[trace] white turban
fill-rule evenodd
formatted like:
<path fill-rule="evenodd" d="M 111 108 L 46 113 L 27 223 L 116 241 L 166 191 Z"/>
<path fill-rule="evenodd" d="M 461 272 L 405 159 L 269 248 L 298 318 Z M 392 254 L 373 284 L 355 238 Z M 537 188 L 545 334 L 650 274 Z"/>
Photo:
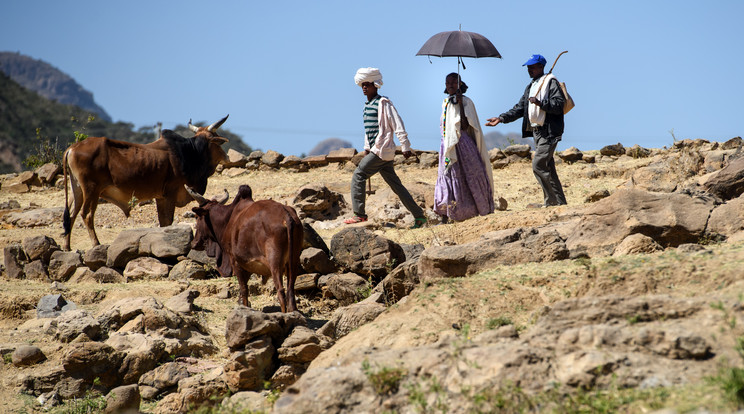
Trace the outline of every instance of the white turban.
<path fill-rule="evenodd" d="M 382 76 L 378 68 L 373 68 L 369 67 L 367 68 L 362 68 L 358 69 L 354 77 L 355 83 L 359 86 L 365 82 L 370 82 L 374 83 L 375 87 L 379 88 L 383 85 Z"/>

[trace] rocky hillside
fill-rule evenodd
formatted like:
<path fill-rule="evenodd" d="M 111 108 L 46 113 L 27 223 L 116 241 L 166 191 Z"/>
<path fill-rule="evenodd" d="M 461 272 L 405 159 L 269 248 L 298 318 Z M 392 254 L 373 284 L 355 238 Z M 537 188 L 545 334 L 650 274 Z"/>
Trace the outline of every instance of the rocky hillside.
<path fill-rule="evenodd" d="M 64 104 L 73 105 L 90 112 L 109 123 L 112 119 L 101 106 L 96 103 L 91 92 L 87 91 L 70 76 L 48 63 L 19 53 L 7 52 L 0 52 L 0 70 L 20 85 L 48 99 Z"/>
<path fill-rule="evenodd" d="M 158 228 L 154 204 L 139 203 L 127 219 L 113 204 L 99 204 L 95 222 L 102 245 L 94 248 L 79 220 L 72 234 L 73 252 L 59 251 L 63 197 L 58 172 L 51 167 L 0 180 L 0 243 L 4 248 L 4 268 L 0 284 L 0 350 L 6 362 L 0 366 L 0 411 L 58 409 L 74 410 L 84 406 L 157 413 L 204 412 L 341 413 L 522 412 L 732 412 L 742 407 L 744 320 L 741 303 L 744 285 L 744 149 L 740 137 L 725 142 L 679 141 L 670 149 L 627 148 L 619 144 L 588 152 L 573 148 L 560 153 L 557 162 L 569 206 L 528 208 L 542 197 L 531 171 L 529 146 L 517 145 L 491 151 L 499 212 L 461 222 L 440 224 L 431 209 L 437 154 L 419 151 L 416 158 L 396 157 L 398 174 L 431 219 L 426 227 L 410 231 L 411 217 L 379 177 L 373 177 L 368 203 L 369 222 L 347 227 L 349 182 L 358 156 L 353 149 L 299 159 L 272 152 L 232 153 L 228 164 L 210 179 L 206 194 L 235 193 L 239 185 L 250 184 L 256 199 L 271 198 L 295 207 L 305 224 L 306 237 L 297 284 L 299 313 L 280 314 L 271 282 L 257 276 L 247 283 L 250 307 L 236 306 L 237 281 L 214 274 L 215 262 L 190 246 L 194 221 L 190 206 L 178 209 L 174 227 Z"/>

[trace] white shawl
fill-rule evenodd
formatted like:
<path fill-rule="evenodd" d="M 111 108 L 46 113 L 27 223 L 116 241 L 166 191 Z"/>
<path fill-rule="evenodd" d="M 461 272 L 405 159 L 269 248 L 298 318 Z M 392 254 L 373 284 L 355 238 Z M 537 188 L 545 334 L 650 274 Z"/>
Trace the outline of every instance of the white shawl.
<path fill-rule="evenodd" d="M 533 83 L 530 89 L 529 97 L 536 97 L 541 102 L 543 102 L 547 96 L 550 81 L 556 77 L 551 73 L 545 75 L 538 81 Z M 545 123 L 546 112 L 536 105 L 530 102 L 528 108 L 529 119 L 531 126 L 541 126 Z"/>
<path fill-rule="evenodd" d="M 450 160 L 447 170 L 457 161 L 457 157 L 455 147 L 458 143 L 461 135 L 461 116 L 460 105 L 449 103 L 449 98 L 444 100 L 443 105 L 444 128 L 443 130 L 444 156 Z M 486 175 L 490 186 L 493 188 L 493 172 L 488 153 L 484 140 L 480 122 L 472 100 L 466 96 L 462 96 L 464 109 L 470 128 L 468 132 L 474 140 L 480 153 L 484 165 L 486 169 Z"/>

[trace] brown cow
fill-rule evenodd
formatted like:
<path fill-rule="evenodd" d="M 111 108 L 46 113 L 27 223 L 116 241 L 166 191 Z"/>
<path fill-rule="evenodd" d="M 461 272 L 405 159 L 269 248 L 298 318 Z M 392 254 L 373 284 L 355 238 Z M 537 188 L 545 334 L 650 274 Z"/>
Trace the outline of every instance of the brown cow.
<path fill-rule="evenodd" d="M 91 137 L 74 144 L 65 152 L 63 160 L 65 187 L 65 209 L 63 218 L 64 236 L 64 249 L 69 251 L 71 230 L 78 212 L 82 211 L 81 216 L 94 246 L 100 244 L 94 228 L 94 215 L 100 198 L 107 200 L 120 208 L 128 218 L 133 201 L 155 199 L 160 227 L 172 225 L 175 208 L 184 206 L 193 200 L 183 186 L 187 185 L 202 193 L 206 189 L 208 177 L 213 174 L 218 164 L 228 158 L 221 146 L 227 139 L 218 135 L 217 130 L 226 120 L 228 116 L 207 127 L 196 127 L 189 122 L 189 128 L 196 133 L 193 138 L 185 138 L 170 130 L 163 130 L 159 139 L 147 144 L 137 144 L 100 137 Z M 68 170 L 70 177 L 70 185 L 74 198 L 74 204 L 71 215 L 68 201 L 67 184 Z"/>
<path fill-rule="evenodd" d="M 210 201 L 187 188 L 189 192 L 201 205 L 192 209 L 197 216 L 196 231 L 191 247 L 196 250 L 205 250 L 209 256 L 217 259 L 218 270 L 223 277 L 228 277 L 232 274 L 237 277 L 240 289 L 240 297 L 243 305 L 248 306 L 247 293 L 247 280 L 251 273 L 272 277 L 282 312 L 297 311 L 294 287 L 296 278 L 299 273 L 301 252 L 303 241 L 303 226 L 294 208 L 282 204 L 272 200 L 253 201 L 251 186 L 241 185 L 232 204 L 224 205 L 215 200 Z M 282 281 L 282 274 L 287 275 L 286 294 Z"/>

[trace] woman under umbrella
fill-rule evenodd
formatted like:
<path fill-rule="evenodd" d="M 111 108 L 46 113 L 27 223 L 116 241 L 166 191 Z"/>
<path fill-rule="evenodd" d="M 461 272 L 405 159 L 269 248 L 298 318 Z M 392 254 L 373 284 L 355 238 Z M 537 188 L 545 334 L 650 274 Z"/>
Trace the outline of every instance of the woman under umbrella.
<path fill-rule="evenodd" d="M 442 217 L 442 221 L 446 223 L 449 219 L 460 221 L 479 215 L 491 214 L 494 210 L 493 187 L 493 173 L 478 117 L 472 100 L 461 94 L 467 91 L 467 85 L 463 82 L 458 73 L 451 73 L 446 77 L 445 92 L 448 96 L 443 103 L 441 123 L 442 138 L 440 147 L 438 176 L 435 189 L 434 211 Z"/>

